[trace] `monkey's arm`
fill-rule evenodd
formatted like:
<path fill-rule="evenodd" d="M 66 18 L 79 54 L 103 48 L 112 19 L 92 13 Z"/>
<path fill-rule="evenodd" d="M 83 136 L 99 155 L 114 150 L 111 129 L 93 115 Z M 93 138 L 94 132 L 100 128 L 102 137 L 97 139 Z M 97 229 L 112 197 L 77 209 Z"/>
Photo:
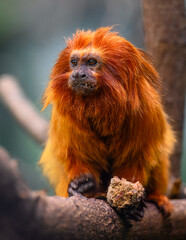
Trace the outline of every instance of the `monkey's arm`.
<path fill-rule="evenodd" d="M 57 196 L 69 197 L 67 191 L 69 192 L 69 195 L 77 195 L 78 193 L 91 192 L 91 193 L 95 191 L 98 185 L 99 181 L 99 175 L 97 171 L 87 162 L 82 162 L 82 160 L 77 158 L 72 152 L 71 148 L 63 148 L 64 153 L 70 152 L 66 157 L 66 159 L 64 155 L 59 158 L 56 157 L 53 150 L 52 152 L 51 141 L 49 140 L 45 148 L 40 160 L 39 164 L 42 166 L 44 174 L 47 176 L 50 182 L 54 187 Z"/>
<path fill-rule="evenodd" d="M 100 169 L 105 168 L 107 164 L 105 154 L 106 150 L 103 144 L 99 142 L 100 141 L 93 136 L 90 136 L 90 133 L 80 131 L 72 122 L 64 117 L 57 115 L 54 107 L 52 115 L 51 127 L 49 135 L 49 139 L 46 146 L 41 158 L 40 163 L 43 167 L 44 173 L 47 176 L 54 187 L 57 195 L 68 197 L 67 191 L 69 185 L 69 194 L 73 196 L 75 193 L 92 192 L 99 187 L 100 181 Z"/>

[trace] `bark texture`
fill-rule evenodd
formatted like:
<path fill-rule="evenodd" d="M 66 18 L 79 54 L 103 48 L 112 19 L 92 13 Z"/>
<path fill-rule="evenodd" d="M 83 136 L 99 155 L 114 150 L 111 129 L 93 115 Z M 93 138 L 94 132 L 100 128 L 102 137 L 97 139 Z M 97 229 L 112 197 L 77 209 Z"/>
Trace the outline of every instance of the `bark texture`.
<path fill-rule="evenodd" d="M 180 177 L 180 160 L 182 149 L 183 127 L 184 100 L 186 81 L 186 20 L 185 15 L 184 0 L 144 0 L 143 3 L 144 28 L 145 32 L 145 42 L 147 51 L 152 55 L 158 70 L 162 79 L 163 87 L 163 92 L 166 111 L 170 117 L 171 124 L 176 132 L 178 142 L 175 149 L 175 153 L 171 158 L 173 172 L 172 172 L 175 177 Z"/>
<path fill-rule="evenodd" d="M 77 197 L 66 198 L 45 196 L 43 192 L 31 192 L 28 188 L 22 181 L 18 170 L 16 161 L 11 159 L 8 154 L 4 149 L 0 148 L 0 174 L 1 178 L 0 185 L 0 240 L 45 240 L 49 239 L 56 240 L 69 240 L 100 239 L 98 240 L 121 239 L 131 240 L 138 239 L 157 239 L 161 240 L 168 239 L 175 239 L 179 240 L 186 239 L 186 200 L 173 200 L 174 209 L 169 219 L 163 219 L 162 215 L 155 205 L 149 203 L 144 216 L 141 222 L 132 222 L 132 228 L 127 227 L 126 221 L 118 216 L 118 215 L 105 201 L 93 199 L 84 199 Z"/>

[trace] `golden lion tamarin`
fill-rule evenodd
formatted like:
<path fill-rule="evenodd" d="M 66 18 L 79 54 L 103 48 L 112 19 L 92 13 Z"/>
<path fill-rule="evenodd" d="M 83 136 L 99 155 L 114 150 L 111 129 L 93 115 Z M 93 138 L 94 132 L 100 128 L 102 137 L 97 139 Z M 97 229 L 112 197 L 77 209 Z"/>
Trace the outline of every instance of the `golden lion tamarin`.
<path fill-rule="evenodd" d="M 174 143 L 174 137 L 163 108 L 160 91 L 159 77 L 149 57 L 142 51 L 138 49 L 125 39 L 107 27 L 93 31 L 77 31 L 73 38 L 67 40 L 67 46 L 60 54 L 56 64 L 53 68 L 50 81 L 44 95 L 44 108 L 51 103 L 52 107 L 52 113 L 48 140 L 40 161 L 44 172 L 54 187 L 57 195 L 65 197 L 73 195 L 83 194 L 88 197 L 95 196 L 97 192 L 106 193 L 111 177 L 116 176 L 125 178 L 132 182 L 140 181 L 146 190 L 147 198 L 155 202 L 166 213 L 170 213 L 171 205 L 165 194 L 167 186 L 169 170 L 169 156 L 172 151 Z"/>

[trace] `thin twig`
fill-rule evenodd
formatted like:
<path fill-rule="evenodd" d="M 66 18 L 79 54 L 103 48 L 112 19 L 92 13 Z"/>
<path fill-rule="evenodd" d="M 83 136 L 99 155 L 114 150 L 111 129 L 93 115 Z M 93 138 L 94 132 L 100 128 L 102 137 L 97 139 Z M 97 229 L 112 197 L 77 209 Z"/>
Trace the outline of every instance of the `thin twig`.
<path fill-rule="evenodd" d="M 38 112 L 33 105 L 25 96 L 21 87 L 15 77 L 14 77 L 10 75 L 4 75 L 0 76 L 0 97 L 1 99 L 14 117 L 20 125 L 22 127 L 38 142 L 41 144 L 45 143 L 47 139 L 48 127 L 48 123 L 44 118 L 40 116 Z"/>

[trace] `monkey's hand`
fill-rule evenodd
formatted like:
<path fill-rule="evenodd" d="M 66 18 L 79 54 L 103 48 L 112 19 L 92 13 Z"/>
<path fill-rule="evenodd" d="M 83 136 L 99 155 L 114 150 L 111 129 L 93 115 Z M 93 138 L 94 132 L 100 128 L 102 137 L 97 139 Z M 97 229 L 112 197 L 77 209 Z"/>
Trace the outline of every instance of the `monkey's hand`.
<path fill-rule="evenodd" d="M 126 220 L 130 220 L 141 221 L 144 215 L 144 208 L 148 207 L 147 206 L 145 202 L 145 201 L 142 200 L 140 204 L 139 204 L 137 208 L 136 208 L 133 206 L 129 206 L 123 209 L 119 209 L 118 211 L 119 215 L 120 215 L 126 219 Z"/>
<path fill-rule="evenodd" d="M 79 196 L 83 197 L 83 195 L 89 197 L 91 197 L 95 192 L 97 187 L 96 186 L 96 182 L 92 174 L 84 174 L 79 177 L 71 181 L 68 187 L 68 191 L 69 197 L 74 196 Z"/>

